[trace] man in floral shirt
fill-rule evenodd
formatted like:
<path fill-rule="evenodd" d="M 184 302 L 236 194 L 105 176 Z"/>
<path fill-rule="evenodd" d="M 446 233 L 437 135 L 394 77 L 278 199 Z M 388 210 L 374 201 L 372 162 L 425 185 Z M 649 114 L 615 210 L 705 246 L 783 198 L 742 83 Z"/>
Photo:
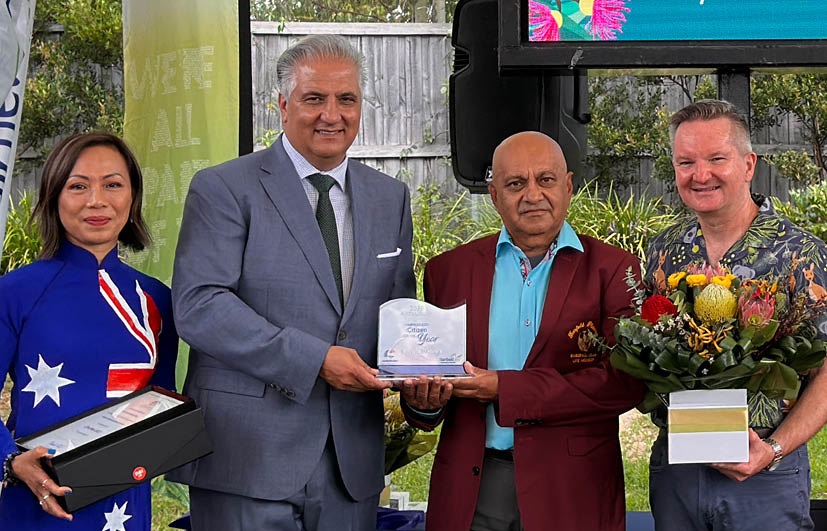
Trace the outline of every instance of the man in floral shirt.
<path fill-rule="evenodd" d="M 654 285 L 663 285 L 670 275 L 692 264 L 722 265 L 741 278 L 786 278 L 815 302 L 827 297 L 827 245 L 774 211 L 769 199 L 749 193 L 757 158 L 751 147 L 748 124 L 728 101 L 704 100 L 691 104 L 673 115 L 670 125 L 676 186 L 684 203 L 694 214 L 652 239 L 647 254 L 647 280 Z M 700 465 L 668 465 L 664 410 L 653 415 L 654 422 L 663 428 L 653 447 L 650 465 L 650 500 L 657 530 L 771 530 L 814 529 L 809 515 L 810 471 L 806 443 L 827 422 L 827 370 L 814 369 L 808 376 L 797 401 L 776 425 L 750 428 L 748 463 Z M 827 337 L 827 315 L 817 323 L 820 338 Z"/>

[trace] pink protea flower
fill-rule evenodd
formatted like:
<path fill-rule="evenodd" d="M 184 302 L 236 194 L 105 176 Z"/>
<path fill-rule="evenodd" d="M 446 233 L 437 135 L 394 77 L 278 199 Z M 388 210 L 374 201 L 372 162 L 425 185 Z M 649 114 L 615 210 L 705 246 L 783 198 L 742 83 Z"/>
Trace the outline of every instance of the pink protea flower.
<path fill-rule="evenodd" d="M 773 294 L 757 290 L 742 293 L 739 299 L 738 306 L 739 323 L 744 327 L 762 328 L 767 325 L 774 315 L 775 311 L 775 300 Z"/>
<path fill-rule="evenodd" d="M 541 2 L 533 0 L 529 0 L 529 25 L 531 33 L 531 40 L 538 41 L 560 41 L 559 29 L 562 18 L 560 11 L 554 11 L 548 6 Z"/>
<path fill-rule="evenodd" d="M 621 27 L 626 21 L 625 13 L 627 13 L 631 10 L 625 6 L 625 0 L 580 0 L 580 9 L 584 14 L 592 16 L 590 20 L 585 26 L 595 40 L 617 40 L 616 32 L 622 32 Z"/>

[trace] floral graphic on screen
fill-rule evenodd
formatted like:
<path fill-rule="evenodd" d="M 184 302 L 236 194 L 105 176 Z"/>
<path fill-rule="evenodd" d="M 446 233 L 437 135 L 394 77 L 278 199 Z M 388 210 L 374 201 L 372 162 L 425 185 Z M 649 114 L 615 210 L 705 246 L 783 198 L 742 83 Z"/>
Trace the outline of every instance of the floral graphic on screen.
<path fill-rule="evenodd" d="M 626 14 L 631 10 L 625 5 L 627 0 L 529 0 L 529 41 L 586 40 L 616 40 L 626 20 Z"/>

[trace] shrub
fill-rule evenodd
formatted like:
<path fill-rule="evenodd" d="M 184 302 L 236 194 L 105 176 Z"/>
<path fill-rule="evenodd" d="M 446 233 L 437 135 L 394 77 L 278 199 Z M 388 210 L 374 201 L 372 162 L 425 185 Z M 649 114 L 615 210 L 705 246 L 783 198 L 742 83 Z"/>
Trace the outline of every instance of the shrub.
<path fill-rule="evenodd" d="M 0 275 L 4 274 L 9 271 L 28 264 L 36 260 L 40 249 L 40 238 L 35 222 L 29 222 L 33 205 L 33 193 L 27 191 L 21 195 L 17 204 L 10 202 L 6 229 L 2 251 L 2 258 L 0 262 Z"/>
<path fill-rule="evenodd" d="M 819 182 L 819 167 L 813 163 L 811 157 L 806 151 L 800 150 L 788 150 L 778 153 L 765 156 L 764 160 L 775 168 L 784 176 L 796 183 L 807 184 L 814 184 Z"/>
<path fill-rule="evenodd" d="M 421 290 L 425 264 L 432 257 L 479 237 L 496 231 L 500 226 L 500 222 L 490 202 L 472 200 L 465 191 L 458 194 L 448 195 L 435 184 L 419 186 L 413 200 L 413 258 L 419 299 L 423 297 Z"/>
<path fill-rule="evenodd" d="M 827 181 L 822 183 L 810 185 L 802 189 L 790 191 L 790 202 L 782 202 L 776 198 L 772 198 L 774 205 L 778 212 L 787 217 L 796 225 L 812 233 L 823 241 L 827 239 Z"/>
<path fill-rule="evenodd" d="M 645 253 L 649 239 L 676 222 L 679 214 L 662 203 L 662 198 L 636 197 L 632 194 L 627 199 L 623 199 L 610 187 L 604 198 L 600 195 L 597 183 L 593 182 L 582 186 L 573 197 L 567 216 L 567 220 L 577 232 L 597 238 L 609 244 L 623 249 L 645 260 Z"/>

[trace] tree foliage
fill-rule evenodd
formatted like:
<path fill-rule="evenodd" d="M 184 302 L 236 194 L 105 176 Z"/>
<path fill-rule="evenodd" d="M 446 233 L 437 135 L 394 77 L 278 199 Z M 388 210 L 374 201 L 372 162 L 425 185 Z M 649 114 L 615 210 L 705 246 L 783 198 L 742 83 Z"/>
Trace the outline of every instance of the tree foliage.
<path fill-rule="evenodd" d="M 640 158 L 650 157 L 655 160 L 654 177 L 667 180 L 670 176 L 669 149 L 667 120 L 668 114 L 662 103 L 665 92 L 662 86 L 646 82 L 643 78 L 630 76 L 600 76 L 589 78 L 589 96 L 592 113 L 592 120 L 588 127 L 588 144 L 591 150 L 587 157 L 587 164 L 592 167 L 597 182 L 604 185 L 614 183 L 622 187 L 634 182 L 638 176 Z"/>
<path fill-rule="evenodd" d="M 281 0 L 251 0 L 251 15 L 257 20 L 289 22 L 439 22 L 443 12 L 446 20 L 451 21 L 457 0 Z"/>
<path fill-rule="evenodd" d="M 99 129 L 121 133 L 123 118 L 122 62 L 122 20 L 120 0 L 39 0 L 37 4 L 18 150 L 18 155 L 30 148 L 39 156 L 33 163 L 40 164 L 53 138 L 76 132 Z"/>
<path fill-rule="evenodd" d="M 817 173 L 817 179 L 812 177 L 812 168 L 807 166 L 808 161 L 799 156 L 796 160 L 792 154 L 786 158 L 776 160 L 787 164 L 777 166 L 782 173 L 791 178 L 796 175 L 805 176 L 805 182 L 823 181 L 827 167 L 827 73 L 795 73 L 793 74 L 766 74 L 753 76 L 751 88 L 753 113 L 753 120 L 756 125 L 779 125 L 786 115 L 793 115 L 801 123 L 803 139 L 810 144 Z"/>

